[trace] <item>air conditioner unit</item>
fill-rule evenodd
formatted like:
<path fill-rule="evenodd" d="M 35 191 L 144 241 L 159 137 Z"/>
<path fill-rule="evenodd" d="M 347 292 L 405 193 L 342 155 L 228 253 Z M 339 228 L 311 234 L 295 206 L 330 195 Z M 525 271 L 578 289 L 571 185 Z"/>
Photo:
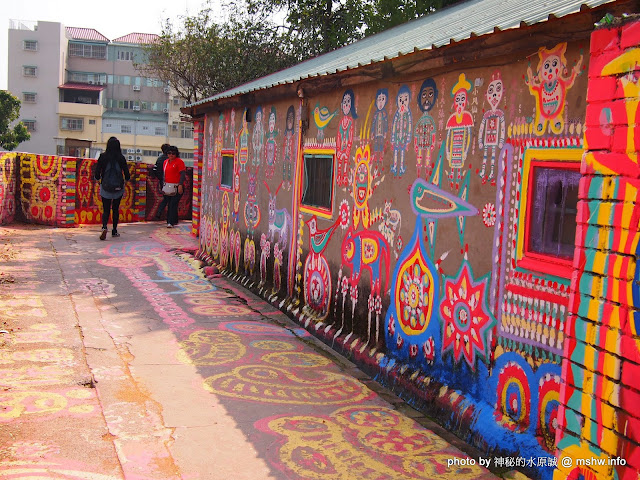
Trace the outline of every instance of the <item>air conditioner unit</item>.
<path fill-rule="evenodd" d="M 137 150 L 136 148 L 136 153 L 139 154 L 141 154 L 142 153 L 142 149 L 138 148 Z"/>
<path fill-rule="evenodd" d="M 91 85 L 95 84 L 93 83 L 95 82 L 91 80 L 90 79 L 87 83 Z"/>
<path fill-rule="evenodd" d="M 138 85 L 133 85 L 132 89 L 134 90 L 132 91 L 140 91 L 141 89 L 142 88 Z"/>
<path fill-rule="evenodd" d="M 131 154 L 135 153 L 135 149 L 131 148 L 129 148 L 128 150 L 127 148 L 127 153 L 130 154 Z"/>
<path fill-rule="evenodd" d="M 165 92 L 163 93 L 170 93 L 170 88 L 168 87 L 164 87 L 163 91 Z"/>
<path fill-rule="evenodd" d="M 140 106 L 136 105 L 134 105 L 133 108 L 134 111 L 140 111 Z"/>
<path fill-rule="evenodd" d="M 136 157 L 136 161 L 142 161 L 143 157 L 139 155 L 137 156 Z"/>
<path fill-rule="evenodd" d="M 132 160 L 134 159 L 134 155 L 129 155 L 127 156 L 127 160 L 133 161 Z"/>
<path fill-rule="evenodd" d="M 163 113 L 168 113 L 169 111 L 169 109 L 168 108 L 164 108 L 163 111 Z"/>

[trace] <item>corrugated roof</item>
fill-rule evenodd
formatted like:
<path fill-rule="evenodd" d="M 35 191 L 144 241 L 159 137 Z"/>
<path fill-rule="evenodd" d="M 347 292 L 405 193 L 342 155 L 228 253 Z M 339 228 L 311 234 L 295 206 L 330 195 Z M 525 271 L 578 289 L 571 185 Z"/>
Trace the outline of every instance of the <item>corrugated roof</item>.
<path fill-rule="evenodd" d="M 66 27 L 66 31 L 68 35 L 71 39 L 78 40 L 95 41 L 109 43 L 109 39 L 94 29 L 89 28 L 71 27 Z"/>
<path fill-rule="evenodd" d="M 136 33 L 130 33 L 130 34 L 117 38 L 112 41 L 115 43 L 144 44 L 149 44 L 155 42 L 160 37 L 156 34 Z"/>
<path fill-rule="evenodd" d="M 611 0 L 471 0 L 441 10 L 372 36 L 368 37 L 336 50 L 258 79 L 189 105 L 195 106 L 210 102 L 309 78 L 327 75 L 394 58 L 419 50 L 429 50 L 478 36 L 494 33 L 495 28 L 502 30 L 519 28 L 523 22 L 530 25 L 546 21 L 550 16 L 561 17 L 579 12 L 582 5 L 592 8 L 615 1 Z"/>

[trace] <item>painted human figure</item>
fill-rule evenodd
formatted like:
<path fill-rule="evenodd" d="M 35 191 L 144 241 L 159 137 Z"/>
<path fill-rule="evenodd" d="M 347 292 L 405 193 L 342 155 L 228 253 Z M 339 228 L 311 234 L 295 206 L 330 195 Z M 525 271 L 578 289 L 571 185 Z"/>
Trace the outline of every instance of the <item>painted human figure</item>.
<path fill-rule="evenodd" d="M 349 89 L 343 95 L 341 105 L 342 117 L 340 121 L 336 143 L 336 152 L 338 169 L 337 170 L 337 186 L 347 186 L 349 182 L 348 179 L 348 171 L 351 148 L 353 143 L 355 128 L 355 123 L 354 121 L 357 117 L 355 103 L 355 96 L 353 90 Z"/>
<path fill-rule="evenodd" d="M 265 175 L 267 179 L 272 179 L 275 169 L 275 163 L 277 152 L 277 147 L 275 139 L 278 134 L 278 132 L 275 127 L 276 123 L 276 108 L 272 106 L 268 118 L 268 128 L 265 152 L 265 160 L 266 164 L 265 169 Z"/>
<path fill-rule="evenodd" d="M 386 110 L 386 106 L 388 101 L 388 89 L 382 88 L 377 91 L 375 100 L 376 112 L 374 113 L 370 131 L 370 136 L 372 143 L 373 150 L 372 153 L 372 159 L 375 165 L 381 165 L 383 158 L 385 144 L 388 131 L 388 115 Z"/>
<path fill-rule="evenodd" d="M 282 176 L 283 185 L 286 190 L 290 190 L 292 183 L 292 167 L 294 155 L 294 133 L 295 111 L 293 105 L 292 105 L 287 109 L 285 130 L 283 134 L 283 178 Z"/>
<path fill-rule="evenodd" d="M 264 154 L 264 138 L 265 134 L 263 124 L 263 114 L 262 109 L 259 105 L 256 110 L 255 117 L 255 124 L 252 136 L 252 145 L 253 149 L 252 164 L 254 166 L 260 166 L 262 158 Z"/>
<path fill-rule="evenodd" d="M 431 156 L 435 147 L 436 131 L 436 125 L 432 116 L 428 112 L 434 107 L 438 94 L 438 90 L 435 81 L 431 78 L 427 78 L 421 86 L 419 95 L 416 100 L 419 108 L 424 113 L 416 123 L 414 141 L 414 145 L 416 156 L 417 176 L 421 177 L 423 163 L 425 168 L 425 175 L 429 175 L 429 169 L 431 162 Z"/>
<path fill-rule="evenodd" d="M 213 117 L 208 115 L 207 120 L 208 125 L 207 160 L 207 168 L 210 172 L 213 168 L 214 160 L 214 151 L 215 145 L 214 147 L 213 124 Z"/>
<path fill-rule="evenodd" d="M 563 114 L 564 110 L 567 90 L 573 86 L 575 79 L 579 75 L 583 57 L 579 58 L 570 73 L 567 68 L 565 55 L 567 44 L 562 42 L 552 49 L 541 48 L 538 53 L 539 61 L 537 72 L 533 74 L 530 65 L 527 69 L 527 76 L 525 80 L 531 94 L 536 97 L 536 115 L 534 127 L 535 134 L 539 136 L 544 135 L 548 121 L 552 132 L 558 134 L 562 132 L 564 124 Z"/>
<path fill-rule="evenodd" d="M 505 116 L 503 111 L 498 106 L 503 97 L 503 83 L 499 72 L 494 73 L 485 93 L 485 97 L 491 109 L 485 112 L 478 133 L 478 142 L 480 149 L 483 149 L 483 161 L 481 171 L 478 173 L 483 183 L 490 182 L 494 183 L 495 165 L 496 156 L 503 147 L 505 138 Z M 487 160 L 489 156 L 490 162 L 489 172 L 487 176 Z"/>
<path fill-rule="evenodd" d="M 402 176 L 406 170 L 406 166 L 404 161 L 405 153 L 411 141 L 413 133 L 413 125 L 412 116 L 410 108 L 410 101 L 411 93 L 407 85 L 402 85 L 399 90 L 396 99 L 397 109 L 393 119 L 391 137 L 391 145 L 393 149 L 393 164 L 390 170 L 396 176 Z"/>
<path fill-rule="evenodd" d="M 217 134 L 215 139 L 214 158 L 213 170 L 213 174 L 216 175 L 219 167 L 221 168 L 222 157 L 223 141 L 224 117 L 223 113 L 219 117 L 218 123 Z"/>
<path fill-rule="evenodd" d="M 446 124 L 447 135 L 446 139 L 445 150 L 450 169 L 449 176 L 451 186 L 453 189 L 454 181 L 457 189 L 462 176 L 462 172 L 471 142 L 473 124 L 473 118 L 469 112 L 465 109 L 468 102 L 468 93 L 472 88 L 471 84 L 467 81 L 464 73 L 459 75 L 458 81 L 452 89 L 451 93 L 454 99 L 453 107 L 455 111 L 449 118 Z"/>
<path fill-rule="evenodd" d="M 248 159 L 248 149 L 249 133 L 247 119 L 247 109 L 245 109 L 242 118 L 242 126 L 238 136 L 239 140 L 239 144 L 238 161 L 240 168 L 240 172 L 245 172 L 247 167 Z"/>

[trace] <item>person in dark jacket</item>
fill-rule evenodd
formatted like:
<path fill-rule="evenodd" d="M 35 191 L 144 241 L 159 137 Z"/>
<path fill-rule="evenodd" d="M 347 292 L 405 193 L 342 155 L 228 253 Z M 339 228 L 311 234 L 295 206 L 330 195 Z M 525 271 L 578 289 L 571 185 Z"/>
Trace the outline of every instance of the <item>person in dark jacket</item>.
<path fill-rule="evenodd" d="M 155 216 L 156 221 L 160 219 L 163 212 L 169 203 L 170 197 L 166 195 L 162 192 L 162 188 L 164 183 L 164 163 L 168 157 L 167 153 L 170 145 L 165 143 L 161 147 L 162 154 L 158 158 L 155 164 L 153 171 L 155 176 L 158 180 L 158 189 L 159 193 L 163 198 L 157 209 Z"/>
<path fill-rule="evenodd" d="M 100 195 L 103 203 L 102 226 L 102 231 L 100 236 L 100 240 L 105 240 L 107 235 L 107 224 L 111 213 L 113 222 L 112 237 L 119 237 L 120 235 L 117 230 L 119 218 L 119 209 L 120 203 L 125 191 L 124 184 L 124 180 L 130 181 L 130 174 L 126 160 L 121 151 L 121 146 L 119 140 L 115 137 L 110 137 L 107 143 L 106 150 L 99 156 L 94 175 L 96 181 L 101 180 Z M 111 179 L 111 172 L 107 170 L 116 169 L 120 176 L 124 175 L 124 179 L 119 186 L 114 187 L 107 183 L 107 178 Z"/>

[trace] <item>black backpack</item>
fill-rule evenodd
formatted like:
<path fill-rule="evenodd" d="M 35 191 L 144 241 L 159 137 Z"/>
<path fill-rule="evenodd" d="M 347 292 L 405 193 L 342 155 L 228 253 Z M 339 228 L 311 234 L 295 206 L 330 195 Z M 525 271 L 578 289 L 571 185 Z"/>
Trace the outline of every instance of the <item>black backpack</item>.
<path fill-rule="evenodd" d="M 124 187 L 124 180 L 122 170 L 116 158 L 110 158 L 107 162 L 101 184 L 105 191 L 111 193 L 116 193 L 122 191 Z"/>

